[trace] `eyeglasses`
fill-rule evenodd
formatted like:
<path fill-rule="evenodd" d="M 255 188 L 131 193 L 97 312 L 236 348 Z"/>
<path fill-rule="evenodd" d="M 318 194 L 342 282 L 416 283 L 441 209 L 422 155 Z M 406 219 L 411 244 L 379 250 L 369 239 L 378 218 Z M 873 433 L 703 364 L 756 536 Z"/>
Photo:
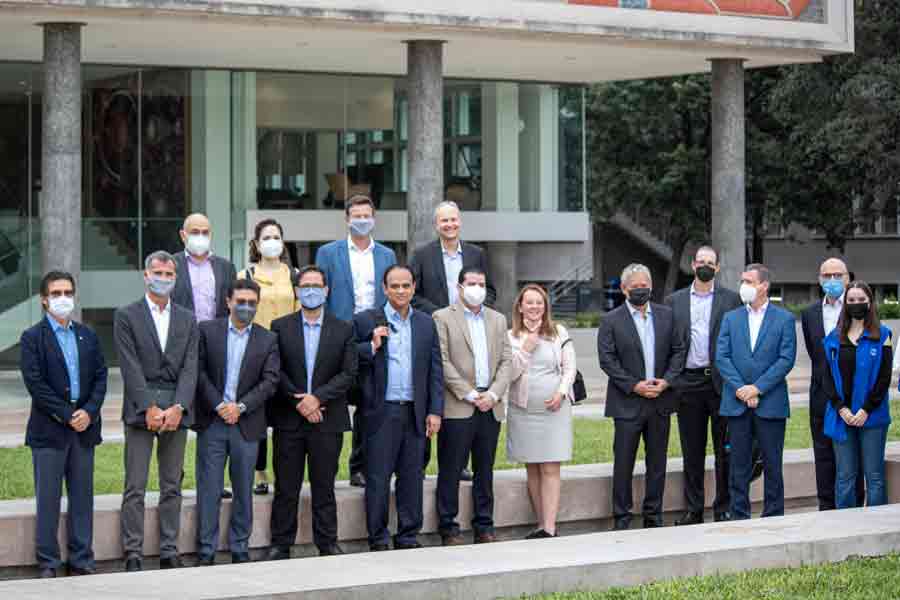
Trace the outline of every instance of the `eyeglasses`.
<path fill-rule="evenodd" d="M 254 300 L 236 300 L 235 302 L 236 306 L 242 306 L 257 307 L 258 303 L 258 301 Z"/>
<path fill-rule="evenodd" d="M 820 281 L 837 280 L 841 280 L 846 275 L 842 273 L 827 273 L 825 274 L 820 274 Z"/>

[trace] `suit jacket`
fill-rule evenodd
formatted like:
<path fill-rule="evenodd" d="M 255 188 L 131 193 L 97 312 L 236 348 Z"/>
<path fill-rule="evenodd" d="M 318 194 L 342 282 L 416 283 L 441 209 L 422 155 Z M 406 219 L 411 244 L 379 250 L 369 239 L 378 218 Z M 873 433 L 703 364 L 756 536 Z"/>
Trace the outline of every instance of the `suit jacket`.
<path fill-rule="evenodd" d="M 114 336 L 124 387 L 122 418 L 127 425 L 144 426 L 146 410 L 151 406 L 152 399 L 147 392 L 149 383 L 160 383 L 176 387 L 174 401 L 185 409 L 180 427 L 190 427 L 194 417 L 194 398 L 198 376 L 198 359 L 199 331 L 193 313 L 171 301 L 171 314 L 166 349 L 161 346 L 145 295 L 140 300 L 116 310 L 114 318 Z"/>
<path fill-rule="evenodd" d="M 448 307 L 437 311 L 432 315 L 439 335 L 444 381 L 444 418 L 470 418 L 475 410 L 475 406 L 466 400 L 465 396 L 475 389 L 475 367 L 472 340 L 463 304 L 459 302 Z M 485 331 L 488 347 L 488 358 L 490 374 L 489 390 L 499 398 L 493 409 L 494 416 L 499 423 L 505 419 L 505 407 L 502 400 L 512 379 L 512 353 L 505 316 L 487 307 L 483 307 Z"/>
<path fill-rule="evenodd" d="M 444 408 L 443 373 L 440 342 L 435 323 L 429 315 L 413 309 L 411 317 L 412 359 L 414 406 L 417 432 L 424 437 L 426 415 L 443 416 Z M 380 427 L 384 418 L 384 408 L 388 374 L 388 346 L 386 339 L 374 356 L 371 348 L 372 333 L 376 326 L 376 310 L 368 310 L 355 315 L 353 319 L 354 333 L 358 343 L 359 367 L 359 383 L 362 395 L 362 407 L 367 429 L 373 431 Z"/>
<path fill-rule="evenodd" d="M 795 317 L 788 311 L 769 303 L 759 332 L 755 349 L 751 351 L 748 312 L 747 307 L 741 307 L 726 314 L 723 320 L 717 344 L 716 364 L 723 378 L 722 396 L 720 414 L 724 416 L 739 416 L 747 410 L 747 405 L 736 398 L 736 390 L 745 385 L 754 384 L 761 392 L 756 414 L 764 418 L 784 419 L 789 416 L 789 397 L 786 377 L 794 365 L 796 356 L 796 342 Z"/>
<path fill-rule="evenodd" d="M 417 250 L 410 263 L 416 280 L 416 291 L 413 301 L 413 307 L 432 315 L 435 311 L 449 306 L 449 292 L 443 258 L 443 252 L 440 240 L 435 240 L 424 245 Z M 493 306 L 496 300 L 496 291 L 491 282 L 488 272 L 487 258 L 483 250 L 477 245 L 460 241 L 460 248 L 462 252 L 463 268 L 475 267 L 485 271 L 487 292 L 485 306 Z"/>
<path fill-rule="evenodd" d="M 239 417 L 238 424 L 245 441 L 261 440 L 267 436 L 266 404 L 277 389 L 280 370 L 277 336 L 259 325 L 252 325 L 239 371 L 235 402 L 245 404 L 247 410 Z M 199 323 L 199 347 L 197 391 L 193 429 L 199 431 L 206 430 L 218 416 L 215 408 L 223 401 L 227 375 L 228 317 Z"/>
<path fill-rule="evenodd" d="M 227 292 L 231 283 L 236 277 L 236 271 L 234 265 L 226 259 L 213 254 L 208 257 L 212 265 L 215 282 L 216 302 L 215 318 L 222 318 L 228 316 L 227 303 Z M 171 298 L 175 303 L 193 312 L 195 311 L 192 286 L 185 252 L 179 252 L 174 255 L 176 266 L 176 283 Z"/>
<path fill-rule="evenodd" d="M 824 346 L 825 334 L 822 301 L 808 305 L 802 312 L 801 317 L 802 329 L 807 352 L 810 358 L 812 367 L 809 393 L 810 409 L 811 413 L 816 416 L 824 417 L 828 401 L 822 383 L 824 377 L 831 377 Z"/>
<path fill-rule="evenodd" d="M 645 366 L 641 342 L 627 303 L 624 303 L 604 316 L 598 330 L 598 354 L 600 365 L 609 377 L 605 410 L 605 416 L 613 418 L 637 418 L 644 407 L 653 408 L 661 415 L 668 416 L 677 408 L 678 396 L 672 386 L 656 399 L 646 399 L 632 391 L 636 384 L 645 379 Z M 676 335 L 672 311 L 668 306 L 652 303 L 651 307 L 655 340 L 655 360 L 654 377 L 666 380 L 670 385 L 677 380 L 685 362 L 685 348 L 680 337 Z"/>
<path fill-rule="evenodd" d="M 727 312 L 742 305 L 739 295 L 731 290 L 715 284 L 710 318 L 709 339 L 709 355 L 713 386 L 717 393 L 721 393 L 722 381 L 720 374 L 715 366 L 716 344 L 722 319 Z M 666 305 L 672 308 L 674 318 L 675 334 L 682 342 L 685 348 L 685 361 L 690 351 L 691 341 L 691 312 L 690 308 L 691 290 L 690 286 L 675 292 L 665 300 Z"/>
<path fill-rule="evenodd" d="M 337 433 L 350 430 L 350 421 L 347 405 L 347 393 L 357 376 L 357 350 L 352 325 L 333 316 L 326 310 L 323 321 L 319 344 L 313 369 L 312 390 L 307 390 L 307 374 L 304 336 L 301 311 L 276 319 L 272 325 L 272 331 L 277 334 L 281 360 L 281 372 L 278 390 L 271 403 L 271 423 L 274 428 L 285 430 L 312 429 L 329 433 Z M 300 415 L 296 408 L 299 401 L 293 396 L 298 393 L 313 393 L 325 409 L 322 423 L 312 424 Z"/>
<path fill-rule="evenodd" d="M 326 305 L 326 310 L 339 319 L 346 321 L 352 320 L 355 310 L 355 299 L 348 243 L 346 238 L 331 242 L 319 248 L 316 254 L 316 265 L 325 272 L 329 289 Z M 386 301 L 382 284 L 384 272 L 391 266 L 397 263 L 394 251 L 375 241 L 374 253 L 375 295 L 375 307 L 383 307 Z"/>
<path fill-rule="evenodd" d="M 26 445 L 35 448 L 64 448 L 66 441 L 66 430 L 74 412 L 79 409 L 85 410 L 91 418 L 91 425 L 84 431 L 78 434 L 79 443 L 84 447 L 91 447 L 101 443 L 101 410 L 107 390 L 107 368 L 101 346 L 96 335 L 91 329 L 80 323 L 72 321 L 78 350 L 80 399 L 75 403 L 71 403 L 69 375 L 63 353 L 50 324 L 46 317 L 22 333 L 20 341 L 21 355 L 20 368 L 27 389 L 32 399 L 31 410 L 26 433 Z"/>

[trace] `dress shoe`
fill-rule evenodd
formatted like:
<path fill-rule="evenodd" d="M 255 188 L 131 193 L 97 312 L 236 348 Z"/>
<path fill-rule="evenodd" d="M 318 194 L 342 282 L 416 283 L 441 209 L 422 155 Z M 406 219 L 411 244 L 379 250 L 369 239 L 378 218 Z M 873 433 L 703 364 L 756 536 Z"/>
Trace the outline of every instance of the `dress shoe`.
<path fill-rule="evenodd" d="M 391 548 L 386 544 L 373 544 L 371 545 L 370 546 L 370 551 L 375 552 L 387 551 Z"/>
<path fill-rule="evenodd" d="M 704 522 L 704 518 L 703 513 L 699 512 L 687 511 L 679 518 L 674 522 L 675 526 L 692 525 L 696 524 L 700 524 Z"/>
<path fill-rule="evenodd" d="M 724 512 L 719 512 L 714 515 L 714 522 L 723 522 L 730 521 L 732 517 L 730 512 L 726 511 L 722 511 Z"/>
<path fill-rule="evenodd" d="M 208 556 L 199 556 L 198 556 L 195 566 L 200 567 L 213 566 L 215 562 L 215 558 L 214 555 Z"/>
<path fill-rule="evenodd" d="M 254 495 L 267 495 L 269 492 L 269 486 L 268 482 L 260 482 L 256 484 L 256 485 L 253 491 Z"/>
<path fill-rule="evenodd" d="M 232 564 L 238 564 L 251 562 L 250 555 L 246 552 L 232 552 Z"/>
<path fill-rule="evenodd" d="M 92 575 L 96 574 L 96 569 L 90 566 L 80 567 L 69 565 L 67 568 L 67 576 L 81 576 Z"/>
<path fill-rule="evenodd" d="M 221 497 L 223 499 L 232 499 L 233 495 L 232 491 L 226 488 L 222 490 Z"/>
<path fill-rule="evenodd" d="M 525 537 L 526 540 L 539 539 L 543 539 L 557 537 L 556 535 L 550 533 L 543 529 L 537 529 Z"/>
<path fill-rule="evenodd" d="M 482 532 L 474 534 L 474 543 L 476 544 L 493 543 L 497 541 L 496 534 L 493 532 Z"/>
<path fill-rule="evenodd" d="M 411 543 L 402 543 L 394 542 L 394 550 L 406 550 L 423 548 L 422 544 L 416 541 Z"/>
<path fill-rule="evenodd" d="M 473 480 L 474 477 L 472 471 L 465 467 L 460 473 L 460 481 L 465 481 L 469 482 Z"/>
<path fill-rule="evenodd" d="M 616 531 L 620 531 L 629 530 L 631 525 L 631 517 L 619 517 L 615 519 L 613 530 Z"/>
<path fill-rule="evenodd" d="M 327 546 L 319 549 L 319 556 L 330 556 L 343 555 L 344 553 L 343 549 L 336 543 Z"/>
<path fill-rule="evenodd" d="M 57 573 L 56 569 L 47 567 L 49 568 L 41 568 L 39 577 L 42 579 L 51 578 L 57 578 Z"/>
<path fill-rule="evenodd" d="M 126 560 L 125 569 L 126 572 L 137 572 L 142 571 L 142 562 L 140 558 L 133 557 Z"/>
<path fill-rule="evenodd" d="M 466 544 L 465 540 L 459 532 L 452 534 L 441 535 L 442 543 L 443 546 L 457 546 Z"/>
<path fill-rule="evenodd" d="M 161 569 L 174 569 L 181 568 L 184 566 L 181 560 L 178 555 L 172 555 L 174 556 L 160 558 L 159 565 Z"/>
<path fill-rule="evenodd" d="M 659 515 L 648 515 L 643 517 L 643 528 L 656 528 L 663 527 L 664 523 L 662 517 Z"/>
<path fill-rule="evenodd" d="M 274 546 L 271 547 L 267 556 L 267 560 L 286 560 L 291 558 L 290 552 L 290 548 L 286 547 L 280 547 Z"/>
<path fill-rule="evenodd" d="M 356 487 L 362 487 L 362 488 L 366 487 L 366 481 L 365 477 L 362 473 L 358 472 L 351 475 L 349 482 L 351 486 Z"/>

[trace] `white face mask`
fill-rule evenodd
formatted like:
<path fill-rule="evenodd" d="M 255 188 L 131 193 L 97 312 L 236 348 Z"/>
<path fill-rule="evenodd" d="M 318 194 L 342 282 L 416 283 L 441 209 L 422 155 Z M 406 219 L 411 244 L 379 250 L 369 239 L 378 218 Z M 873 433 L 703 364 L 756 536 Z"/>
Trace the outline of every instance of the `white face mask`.
<path fill-rule="evenodd" d="M 57 297 L 51 297 L 48 301 L 48 312 L 55 317 L 62 319 L 68 318 L 74 310 L 75 303 L 73 298 L 62 296 Z"/>
<path fill-rule="evenodd" d="M 478 285 L 463 286 L 463 297 L 466 303 L 471 306 L 481 306 L 485 300 L 486 294 L 486 288 Z"/>
<path fill-rule="evenodd" d="M 260 242 L 259 245 L 260 254 L 266 258 L 275 258 L 280 257 L 283 252 L 283 242 L 279 239 L 270 238 Z"/>
<path fill-rule="evenodd" d="M 209 236 L 198 234 L 190 234 L 187 238 L 186 248 L 190 254 L 197 256 L 201 256 L 208 253 L 210 248 L 210 240 Z"/>
<path fill-rule="evenodd" d="M 756 299 L 757 295 L 757 291 L 756 287 L 746 283 L 742 283 L 740 287 L 739 294 L 741 299 L 743 303 L 748 304 L 752 304 Z"/>

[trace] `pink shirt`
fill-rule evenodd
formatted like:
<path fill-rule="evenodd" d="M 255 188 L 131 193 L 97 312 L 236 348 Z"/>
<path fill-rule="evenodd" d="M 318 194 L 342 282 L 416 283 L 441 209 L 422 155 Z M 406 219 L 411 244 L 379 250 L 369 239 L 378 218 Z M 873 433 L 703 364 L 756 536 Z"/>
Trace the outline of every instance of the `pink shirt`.
<path fill-rule="evenodd" d="M 209 254 L 204 260 L 199 260 L 186 252 L 188 271 L 192 289 L 195 317 L 197 322 L 201 322 L 214 319 L 216 310 L 215 278 Z"/>

